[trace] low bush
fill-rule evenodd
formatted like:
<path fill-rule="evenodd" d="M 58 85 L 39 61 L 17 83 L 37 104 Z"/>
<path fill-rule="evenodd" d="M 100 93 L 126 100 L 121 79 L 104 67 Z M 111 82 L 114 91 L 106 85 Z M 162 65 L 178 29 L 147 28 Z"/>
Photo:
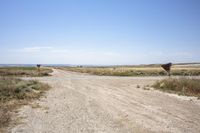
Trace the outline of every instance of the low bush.
<path fill-rule="evenodd" d="M 7 77 L 0 77 L 0 132 L 3 132 L 3 129 L 8 126 L 11 121 L 11 115 L 14 110 L 21 105 L 27 104 L 29 102 L 34 99 L 38 99 L 45 91 L 49 89 L 49 86 L 46 84 L 41 83 L 37 81 L 31 80 L 23 80 L 15 78 Z"/>
<path fill-rule="evenodd" d="M 194 96 L 198 96 L 196 97 L 200 98 L 200 79 L 196 79 L 183 77 L 181 78 L 171 78 L 160 80 L 162 81 L 157 81 L 153 86 L 154 88 L 165 91 L 169 92 L 173 92 L 177 93 L 181 95 Z"/>

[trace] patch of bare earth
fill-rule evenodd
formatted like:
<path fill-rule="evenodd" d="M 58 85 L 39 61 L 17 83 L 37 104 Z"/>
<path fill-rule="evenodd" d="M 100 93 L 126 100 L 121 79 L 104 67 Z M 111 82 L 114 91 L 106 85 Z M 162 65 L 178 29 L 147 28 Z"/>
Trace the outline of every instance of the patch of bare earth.
<path fill-rule="evenodd" d="M 43 98 L 35 103 L 37 107 L 25 106 L 20 109 L 18 114 L 22 119 L 22 124 L 10 128 L 10 131 L 14 133 L 43 133 L 47 132 L 54 133 L 77 133 L 81 132 L 88 133 L 92 133 L 96 132 L 101 133 L 145 133 L 155 132 L 159 133 L 163 132 L 184 133 L 200 133 L 200 102 L 195 98 L 178 96 L 151 89 L 143 89 L 144 86 L 153 84 L 156 80 L 160 80 L 162 77 L 118 77 L 96 76 L 65 71 L 54 69 L 53 76 L 34 78 L 42 82 L 47 83 L 53 88 L 46 93 L 46 98 Z"/>

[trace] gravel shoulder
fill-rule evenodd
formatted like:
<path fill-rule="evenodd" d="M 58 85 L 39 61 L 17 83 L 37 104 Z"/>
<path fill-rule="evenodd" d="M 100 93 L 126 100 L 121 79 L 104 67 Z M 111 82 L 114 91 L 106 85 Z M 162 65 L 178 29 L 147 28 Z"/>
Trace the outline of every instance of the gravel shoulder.
<path fill-rule="evenodd" d="M 14 127 L 10 127 L 10 132 L 17 133 L 71 133 L 118 133 L 149 133 L 153 132 L 160 133 L 170 132 L 177 133 L 200 133 L 200 101 L 195 98 L 191 97 L 178 96 L 174 94 L 169 94 L 154 90 L 144 90 L 143 86 L 152 84 L 157 80 L 161 79 L 161 77 L 123 77 L 101 76 L 97 76 L 65 71 L 56 69 L 54 71 L 50 77 L 42 77 L 32 78 L 48 84 L 53 88 L 45 94 L 45 97 L 35 102 L 31 105 L 25 106 L 20 109 L 18 113 L 18 117 L 21 118 L 21 123 Z M 136 88 L 138 84 L 141 88 Z"/>

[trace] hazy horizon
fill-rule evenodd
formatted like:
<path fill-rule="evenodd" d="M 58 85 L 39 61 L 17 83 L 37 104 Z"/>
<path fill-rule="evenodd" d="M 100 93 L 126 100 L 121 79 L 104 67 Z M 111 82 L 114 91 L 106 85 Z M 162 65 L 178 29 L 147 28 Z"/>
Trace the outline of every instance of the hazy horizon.
<path fill-rule="evenodd" d="M 56 0 L 58 1 L 50 0 L 16 0 L 2 0 L 0 3 L 0 60 L 0 64 L 71 64 L 76 65 L 80 64 L 85 65 L 127 65 L 150 64 L 157 64 L 170 62 L 177 63 L 181 63 L 200 62 L 200 1 L 196 0 L 134 0 L 87 0 L 83 1 L 79 0 Z"/>

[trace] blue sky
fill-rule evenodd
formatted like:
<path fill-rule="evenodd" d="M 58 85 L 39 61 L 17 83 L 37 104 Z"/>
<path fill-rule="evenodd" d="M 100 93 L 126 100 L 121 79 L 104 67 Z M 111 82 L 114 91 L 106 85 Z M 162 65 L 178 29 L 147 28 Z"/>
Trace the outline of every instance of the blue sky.
<path fill-rule="evenodd" d="M 137 64 L 162 63 L 169 62 L 200 62 L 200 0 L 0 0 L 0 64 L 5 63 L 20 63 L 25 64 L 29 63 L 33 64 L 37 63 L 48 64 L 82 64 L 115 65 L 128 64 L 126 65 Z"/>

